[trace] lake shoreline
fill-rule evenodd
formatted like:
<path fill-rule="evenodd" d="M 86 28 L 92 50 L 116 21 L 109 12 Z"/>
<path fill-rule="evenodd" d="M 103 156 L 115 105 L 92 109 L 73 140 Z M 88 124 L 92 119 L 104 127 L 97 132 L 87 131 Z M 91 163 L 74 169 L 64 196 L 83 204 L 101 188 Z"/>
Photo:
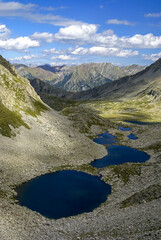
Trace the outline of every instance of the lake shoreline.
<path fill-rule="evenodd" d="M 110 239 L 108 240 L 118 239 L 125 240 L 130 238 L 130 240 L 143 239 L 147 240 L 147 236 L 151 239 L 157 239 L 160 235 L 160 214 L 159 214 L 161 206 L 160 199 L 156 199 L 138 204 L 136 203 L 130 207 L 122 208 L 122 202 L 137 193 L 142 191 L 152 185 L 160 184 L 161 180 L 160 172 L 161 168 L 160 161 L 161 153 L 155 149 L 155 145 L 160 139 L 161 130 L 158 125 L 144 126 L 132 126 L 132 132 L 140 138 L 135 141 L 129 140 L 127 136 L 128 132 L 123 132 L 115 128 L 106 129 L 112 134 L 117 136 L 121 133 L 121 144 L 139 149 L 143 149 L 152 157 L 146 163 L 132 165 L 135 171 L 131 171 L 131 164 L 127 164 L 120 168 L 122 174 L 118 174 L 118 169 L 115 167 L 107 167 L 99 171 L 103 180 L 112 186 L 112 193 L 108 198 L 106 202 L 92 212 L 57 220 L 48 219 L 24 207 L 19 206 L 13 198 L 15 193 L 13 188 L 8 187 L 18 185 L 37 176 L 65 169 L 71 169 L 78 170 L 82 168 L 84 172 L 88 172 L 98 176 L 99 172 L 86 166 L 96 158 L 101 158 L 107 154 L 106 149 L 85 138 L 83 134 L 79 134 L 74 128 L 72 131 L 71 123 L 67 121 L 67 126 L 63 127 L 68 135 L 67 140 L 64 136 L 64 140 L 58 148 L 51 135 L 57 136 L 55 130 L 51 128 L 51 123 L 45 121 L 45 114 L 38 119 L 45 122 L 45 125 L 38 124 L 34 125 L 34 121 L 30 120 L 34 126 L 47 127 L 43 130 L 44 134 L 41 138 L 42 145 L 37 144 L 33 150 L 28 153 L 33 157 L 33 161 L 29 162 L 24 161 L 21 165 L 21 158 L 26 159 L 27 150 L 31 145 L 26 146 L 26 153 L 21 147 L 21 136 L 17 136 L 14 140 L 8 138 L 8 146 L 3 144 L 3 136 L 1 150 L 2 154 L 0 159 L 1 165 L 1 192 L 0 215 L 0 232 L 2 232 L 2 240 L 19 240 L 38 239 L 42 240 L 59 239 L 101 239 Z M 56 117 L 53 123 L 59 127 L 59 134 L 62 132 L 61 119 L 54 111 Z M 50 148 L 55 143 L 56 153 Z M 129 176 L 125 178 L 124 173 L 128 170 Z M 35 145 L 38 140 L 39 134 L 37 134 L 35 140 Z M 80 152 L 76 151 L 76 146 L 80 146 Z M 48 140 L 44 143 L 45 133 Z M 11 141 L 15 141 L 15 145 L 11 145 Z M 50 122 L 53 116 L 48 116 Z M 22 129 L 22 133 L 27 132 L 27 130 Z M 19 148 L 13 149 L 18 144 Z M 12 159 L 6 160 L 11 155 Z M 32 136 L 35 137 L 35 129 Z M 13 165 L 13 157 L 14 155 L 15 161 Z M 48 126 L 50 128 L 48 133 L 47 131 Z M 42 160 L 37 162 L 38 158 Z M 74 144 L 72 147 L 71 140 Z M 8 149 L 8 153 L 4 152 Z M 35 151 L 39 148 L 39 152 Z M 150 135 L 153 134 L 153 139 Z M 17 175 L 14 174 L 17 170 Z"/>

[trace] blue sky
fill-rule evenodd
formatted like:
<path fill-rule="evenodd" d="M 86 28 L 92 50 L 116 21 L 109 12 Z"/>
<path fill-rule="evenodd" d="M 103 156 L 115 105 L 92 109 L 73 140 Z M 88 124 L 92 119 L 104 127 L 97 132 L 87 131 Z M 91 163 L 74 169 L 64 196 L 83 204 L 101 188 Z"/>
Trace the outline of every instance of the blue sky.
<path fill-rule="evenodd" d="M 137 64 L 148 65 L 155 61 L 161 57 L 161 0 L 155 0 L 83 0 L 79 1 L 71 0 L 57 0 L 52 1 L 38 0 L 29 1 L 25 0 L 17 1 L 12 1 L 0 0 L 0 54 L 9 60 L 13 63 L 21 63 L 31 65 L 38 65 L 47 63 L 52 65 L 73 64 L 78 64 L 92 62 L 110 62 L 114 64 L 123 65 Z"/>

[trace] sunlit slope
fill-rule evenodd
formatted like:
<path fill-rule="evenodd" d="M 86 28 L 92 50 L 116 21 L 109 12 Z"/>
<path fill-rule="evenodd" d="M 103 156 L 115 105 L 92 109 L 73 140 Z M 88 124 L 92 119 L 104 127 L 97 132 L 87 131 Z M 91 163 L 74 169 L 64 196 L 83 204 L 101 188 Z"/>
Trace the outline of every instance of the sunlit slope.
<path fill-rule="evenodd" d="M 0 57 L 0 134 L 11 137 L 10 136 L 14 135 L 13 129 L 22 126 L 29 128 L 27 124 L 22 120 L 22 116 L 21 112 L 34 116 L 38 114 L 43 110 L 47 110 L 47 107 L 43 103 L 27 79 L 24 78 L 17 74 L 12 65 L 1 56 Z"/>
<path fill-rule="evenodd" d="M 116 121 L 125 120 L 131 120 L 145 122 L 161 122 L 161 102 L 159 101 L 153 100 L 155 99 L 151 96 L 146 96 L 141 98 L 137 97 L 119 101 L 115 101 L 101 100 L 86 103 L 85 106 L 91 109 L 98 111 L 98 114 L 103 117 L 112 120 Z"/>

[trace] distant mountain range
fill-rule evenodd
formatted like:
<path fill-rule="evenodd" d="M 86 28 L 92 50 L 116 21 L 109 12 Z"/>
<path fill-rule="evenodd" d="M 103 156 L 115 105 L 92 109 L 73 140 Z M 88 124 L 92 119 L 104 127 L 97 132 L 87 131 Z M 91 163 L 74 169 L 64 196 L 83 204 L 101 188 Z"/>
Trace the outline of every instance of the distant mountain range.
<path fill-rule="evenodd" d="M 41 68 L 47 71 L 49 71 L 53 73 L 58 73 L 59 72 L 66 67 L 65 65 L 59 66 L 53 66 L 53 67 L 47 64 L 44 65 L 39 66 L 39 68 Z"/>
<path fill-rule="evenodd" d="M 51 95 L 55 97 L 71 99 L 80 100 L 103 99 L 108 99 L 112 100 L 113 99 L 128 98 L 138 96 L 152 95 L 156 99 L 161 99 L 161 59 L 160 59 L 154 63 L 143 70 L 133 75 L 124 77 L 119 79 L 115 81 L 109 82 L 102 85 L 86 91 L 77 92 L 77 93 L 65 91 L 65 90 L 56 88 L 48 83 L 37 79 L 30 80 L 31 84 L 39 95 L 42 96 L 42 94 L 47 94 Z"/>
<path fill-rule="evenodd" d="M 16 71 L 22 76 L 27 78 L 31 80 L 36 78 L 45 81 L 50 81 L 51 85 L 57 88 L 60 88 L 67 91 L 75 92 L 84 91 L 104 84 L 118 79 L 125 76 L 134 74 L 146 68 L 146 66 L 132 65 L 124 67 L 116 66 L 110 63 L 90 63 L 88 64 L 76 65 L 69 67 L 64 65 L 60 66 L 51 67 L 50 65 L 44 65 L 36 67 L 29 67 L 25 65 L 19 64 L 15 64 Z"/>
<path fill-rule="evenodd" d="M 15 64 L 14 66 L 17 72 L 23 77 L 27 78 L 31 80 L 31 79 L 38 78 L 44 81 L 49 81 L 53 80 L 54 77 L 55 79 L 55 74 L 53 72 L 49 71 L 46 70 L 41 67 L 29 67 L 25 65 L 21 64 Z"/>
<path fill-rule="evenodd" d="M 30 82 L 33 87 L 40 97 L 42 98 L 42 94 L 44 94 L 53 95 L 54 97 L 65 98 L 72 98 L 74 93 L 73 92 L 69 92 L 59 88 L 56 88 L 48 83 L 43 81 L 39 79 L 35 79 L 37 78 L 30 80 Z"/>
<path fill-rule="evenodd" d="M 152 95 L 154 98 L 159 99 L 161 98 L 161 57 L 159 60 L 149 66 L 145 69 L 133 75 L 124 77 L 117 80 L 89 90 L 83 92 L 77 93 L 74 96 L 75 99 L 106 99 L 131 98 L 129 97 L 143 96 L 149 94 L 147 95 Z"/>

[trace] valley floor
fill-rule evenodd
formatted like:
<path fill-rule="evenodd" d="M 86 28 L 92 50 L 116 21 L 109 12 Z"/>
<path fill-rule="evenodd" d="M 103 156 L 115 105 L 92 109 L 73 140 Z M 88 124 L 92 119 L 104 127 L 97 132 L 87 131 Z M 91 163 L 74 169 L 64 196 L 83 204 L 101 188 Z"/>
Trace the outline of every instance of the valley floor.
<path fill-rule="evenodd" d="M 156 100 L 153 97 L 147 96 L 143 97 L 137 97 L 129 99 L 125 99 L 116 101 L 102 100 L 88 102 L 84 105 L 91 109 L 98 111 L 99 115 L 103 117 L 109 119 L 113 121 L 130 120 L 144 121 L 149 122 L 155 122 L 153 123 L 161 122 L 161 102 Z"/>
<path fill-rule="evenodd" d="M 30 126 L 31 130 L 21 127 L 20 132 L 13 138 L 8 138 L 0 135 L 0 183 L 0 240 L 31 240 L 78 239 L 137 240 L 157 240 L 161 238 L 161 222 L 160 220 L 161 212 L 161 143 L 160 139 L 161 133 L 161 125 L 159 124 L 140 126 L 131 124 L 132 131 L 138 138 L 135 142 L 127 138 L 127 132 L 123 132 L 117 128 L 121 123 L 105 121 L 95 115 L 95 113 L 88 118 L 88 110 L 82 112 L 87 114 L 88 122 L 87 126 L 90 130 L 86 135 L 92 136 L 106 130 L 115 135 L 119 138 L 122 144 L 126 145 L 146 151 L 151 157 L 145 164 L 129 163 L 118 166 L 107 167 L 99 171 L 88 165 L 92 160 L 100 158 L 106 155 L 106 150 L 103 146 L 96 144 L 82 133 L 72 126 L 73 123 L 53 110 L 51 110 L 36 118 L 24 116 L 25 122 Z M 87 172 L 91 174 L 102 174 L 103 180 L 112 186 L 112 193 L 108 198 L 106 202 L 92 212 L 57 220 L 48 219 L 24 207 L 19 206 L 14 198 L 16 194 L 14 188 L 18 185 L 40 175 L 50 172 L 54 172 L 63 169 L 73 169 Z M 72 107 L 63 111 L 71 120 L 74 119 L 74 126 L 79 129 L 78 111 L 81 106 L 77 106 L 77 112 L 72 113 Z"/>

